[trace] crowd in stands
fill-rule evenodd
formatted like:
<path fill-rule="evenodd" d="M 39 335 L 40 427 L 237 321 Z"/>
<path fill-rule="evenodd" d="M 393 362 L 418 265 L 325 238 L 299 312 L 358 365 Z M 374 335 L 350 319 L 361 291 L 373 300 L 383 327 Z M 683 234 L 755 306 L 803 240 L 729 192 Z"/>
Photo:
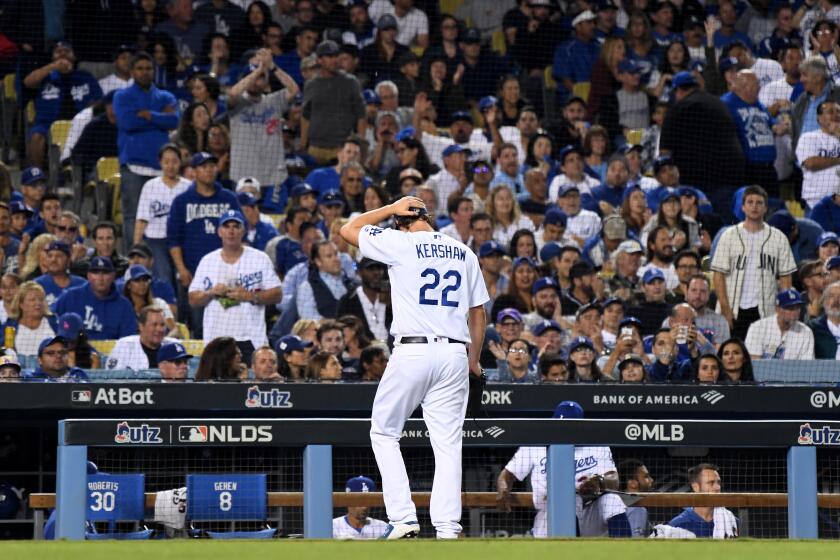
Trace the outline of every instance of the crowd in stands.
<path fill-rule="evenodd" d="M 163 380 L 376 381 L 383 375 L 392 347 L 390 285 L 385 265 L 359 256 L 337 233 L 349 218 L 411 194 L 422 199 L 440 231 L 461 241 L 477 253 L 491 298 L 482 364 L 494 382 L 665 382 L 752 383 L 754 360 L 840 359 L 840 5 L 837 0 L 705 3 L 695 0 L 462 0 L 450 15 L 434 0 L 145 0 L 93 3 L 8 0 L 2 6 L 0 31 L 16 51 L 0 65 L 16 75 L 21 99 L 34 101 L 35 117 L 26 127 L 19 183 L 12 161 L 0 168 L 1 314 L 6 354 L 0 366 L 0 380 L 83 381 L 90 369 L 157 370 Z M 72 121 L 59 164 L 79 166 L 87 183 L 101 157 L 119 158 L 119 211 L 94 223 L 67 210 L 67 199 L 47 187 L 49 128 L 57 120 Z M 190 355 L 192 339 L 204 340 L 201 354 Z"/>

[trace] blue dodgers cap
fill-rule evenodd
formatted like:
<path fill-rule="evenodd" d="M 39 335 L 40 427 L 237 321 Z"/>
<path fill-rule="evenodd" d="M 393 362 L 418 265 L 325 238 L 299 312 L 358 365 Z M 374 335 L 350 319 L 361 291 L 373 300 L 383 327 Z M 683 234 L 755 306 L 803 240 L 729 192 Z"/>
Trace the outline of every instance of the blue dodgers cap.
<path fill-rule="evenodd" d="M 102 256 L 94 256 L 90 261 L 88 268 L 88 272 L 115 272 L 115 269 L 113 263 L 110 258 Z"/>
<path fill-rule="evenodd" d="M 296 335 L 287 335 L 280 338 L 277 344 L 278 353 L 287 354 L 296 351 L 301 351 L 314 345 L 311 341 L 307 341 Z"/>
<path fill-rule="evenodd" d="M 481 258 L 496 254 L 503 255 L 505 254 L 504 248 L 501 244 L 494 240 L 489 240 L 483 243 L 482 243 L 479 249 L 479 257 Z"/>
<path fill-rule="evenodd" d="M 675 199 L 678 203 L 680 198 L 680 194 L 678 190 L 673 188 L 664 187 L 659 190 L 657 197 L 660 205 L 670 199 Z"/>
<path fill-rule="evenodd" d="M 785 210 L 779 210 L 772 215 L 767 221 L 768 224 L 780 230 L 786 237 L 790 237 L 796 224 L 796 220 L 790 213 Z"/>
<path fill-rule="evenodd" d="M 477 44 L 481 42 L 481 33 L 478 29 L 474 28 L 470 28 L 466 30 L 462 39 L 463 42 L 469 44 Z"/>
<path fill-rule="evenodd" d="M 617 297 L 612 296 L 605 299 L 601 304 L 602 310 L 605 310 L 610 306 L 614 304 L 620 304 L 623 308 L 623 301 Z"/>
<path fill-rule="evenodd" d="M 574 401 L 563 401 L 554 409 L 553 418 L 558 419 L 580 419 L 584 417 L 584 412 L 580 404 Z"/>
<path fill-rule="evenodd" d="M 830 231 L 828 232 L 823 232 L 818 239 L 818 247 L 821 247 L 829 243 L 833 243 L 840 246 L 840 239 L 836 233 Z"/>
<path fill-rule="evenodd" d="M 631 59 L 624 59 L 619 62 L 618 69 L 619 73 L 629 73 L 634 74 L 641 73 L 642 70 L 640 65 Z"/>
<path fill-rule="evenodd" d="M 30 216 L 33 214 L 33 211 L 28 208 L 22 200 L 14 200 L 9 203 L 10 213 L 12 215 L 20 213 L 28 214 L 26 215 Z"/>
<path fill-rule="evenodd" d="M 645 271 L 642 280 L 644 284 L 648 284 L 658 279 L 659 280 L 665 281 L 665 276 L 663 272 L 657 268 L 652 267 Z"/>
<path fill-rule="evenodd" d="M 633 151 L 644 152 L 644 147 L 640 144 L 630 144 L 626 144 L 619 150 L 622 155 L 626 155 Z"/>
<path fill-rule="evenodd" d="M 642 324 L 641 320 L 633 316 L 625 316 L 619 323 L 619 329 L 628 326 L 634 326 L 641 331 L 642 328 Z"/>
<path fill-rule="evenodd" d="M 571 354 L 577 349 L 584 347 L 588 348 L 594 352 L 595 350 L 594 344 L 590 338 L 585 336 L 577 336 L 569 343 L 568 348 L 568 353 Z"/>
<path fill-rule="evenodd" d="M 559 257 L 563 250 L 563 246 L 555 242 L 547 242 L 540 251 L 539 255 L 540 259 L 543 263 L 547 263 L 551 258 Z"/>
<path fill-rule="evenodd" d="M 550 277 L 541 277 L 534 282 L 531 289 L 532 295 L 535 294 L 544 289 L 553 289 L 559 294 L 561 290 L 559 285 L 556 280 Z"/>
<path fill-rule="evenodd" d="M 357 476 L 347 480 L 345 487 L 345 491 L 349 493 L 352 492 L 376 492 L 377 488 L 375 483 L 371 478 L 363 476 Z"/>
<path fill-rule="evenodd" d="M 692 59 L 689 63 L 689 69 L 692 71 L 696 71 L 702 73 L 705 67 L 705 61 L 700 59 Z"/>
<path fill-rule="evenodd" d="M 464 153 L 465 149 L 458 144 L 453 143 L 446 147 L 442 152 L 442 157 L 447 157 L 454 154 Z"/>
<path fill-rule="evenodd" d="M 189 359 L 193 357 L 180 342 L 164 343 L 159 349 L 157 355 L 158 362 L 173 361 L 183 359 Z"/>
<path fill-rule="evenodd" d="M 565 164 L 565 160 L 568 155 L 572 153 L 576 153 L 582 157 L 583 153 L 580 147 L 575 145 L 567 145 L 559 151 L 558 156 L 558 160 L 561 165 Z"/>
<path fill-rule="evenodd" d="M 240 207 L 252 207 L 257 206 L 258 202 L 254 196 L 248 192 L 242 192 L 237 193 L 236 197 Z"/>
<path fill-rule="evenodd" d="M 47 177 L 43 170 L 38 167 L 33 166 L 27 168 L 22 172 L 20 181 L 22 186 L 23 185 L 29 186 L 40 183 L 46 183 Z"/>
<path fill-rule="evenodd" d="M 546 331 L 550 330 L 554 330 L 558 332 L 562 333 L 563 330 L 559 323 L 553 320 L 546 319 L 541 321 L 534 325 L 531 329 L 532 334 L 536 336 L 542 336 Z"/>
<path fill-rule="evenodd" d="M 453 123 L 457 121 L 463 121 L 472 124 L 473 122 L 471 114 L 467 111 L 456 111 L 451 114 L 451 122 Z"/>
<path fill-rule="evenodd" d="M 695 87 L 698 86 L 698 83 L 692 72 L 688 71 L 681 71 L 676 74 L 672 79 L 672 88 L 676 89 L 681 88 Z"/>
<path fill-rule="evenodd" d="M 512 264 L 512 271 L 522 265 L 526 265 L 530 266 L 535 269 L 537 268 L 537 263 L 530 257 L 517 257 Z"/>
<path fill-rule="evenodd" d="M 479 108 L 482 112 L 487 110 L 491 108 L 496 105 L 497 105 L 498 101 L 496 97 L 491 95 L 487 95 L 489 96 L 482 97 L 479 102 Z"/>
<path fill-rule="evenodd" d="M 736 57 L 722 57 L 719 62 L 719 73 L 722 74 L 731 69 L 739 70 L 743 68 Z"/>
<path fill-rule="evenodd" d="M 345 204 L 344 200 L 340 192 L 336 190 L 328 190 L 321 194 L 318 198 L 318 204 L 326 206 L 338 206 L 336 205 L 344 206 Z"/>
<path fill-rule="evenodd" d="M 76 340 L 81 332 L 84 330 L 84 326 L 82 318 L 79 314 L 73 312 L 69 312 L 60 316 L 58 320 L 58 325 L 57 336 L 61 337 L 67 340 Z"/>
<path fill-rule="evenodd" d="M 521 313 L 517 309 L 513 308 L 506 308 L 501 310 L 497 313 L 496 322 L 498 324 L 502 323 L 505 318 L 509 318 L 519 323 L 523 321 Z"/>
<path fill-rule="evenodd" d="M 299 197 L 309 193 L 317 194 L 311 185 L 307 183 L 298 183 L 291 189 L 290 196 L 293 197 Z"/>
<path fill-rule="evenodd" d="M 55 250 L 61 251 L 62 252 L 69 256 L 71 255 L 71 248 L 69 244 L 62 240 L 57 239 L 52 241 L 47 245 L 46 250 L 48 252 Z"/>
<path fill-rule="evenodd" d="M 239 210 L 229 209 L 219 217 L 219 226 L 223 225 L 228 222 L 233 221 L 237 222 L 241 225 L 244 226 L 246 222 L 243 214 Z"/>
<path fill-rule="evenodd" d="M 561 186 L 558 192 L 558 197 L 563 197 L 572 192 L 580 193 L 580 190 L 578 186 L 574 184 L 567 184 Z"/>
<path fill-rule="evenodd" d="M 191 167 L 198 167 L 212 161 L 214 163 L 219 162 L 217 157 L 207 152 L 199 152 L 194 154 L 191 160 Z"/>
<path fill-rule="evenodd" d="M 787 289 L 782 291 L 778 292 L 776 300 L 778 306 L 784 309 L 801 306 L 803 303 L 800 293 L 794 289 Z"/>
<path fill-rule="evenodd" d="M 396 141 L 400 142 L 410 138 L 416 138 L 416 130 L 413 126 L 409 126 L 402 129 L 396 134 L 395 139 Z"/>
<path fill-rule="evenodd" d="M 676 164 L 672 157 L 667 155 L 656 158 L 653 165 L 654 174 L 656 174 L 663 168 L 669 166 L 676 166 Z"/>
<path fill-rule="evenodd" d="M 337 56 L 340 51 L 338 44 L 334 41 L 330 40 L 325 40 L 316 47 L 316 54 L 318 57 L 331 56 Z"/>
<path fill-rule="evenodd" d="M 566 213 L 562 210 L 554 206 L 547 211 L 545 215 L 543 223 L 545 224 L 558 225 L 565 227 L 567 226 L 568 217 Z"/>
<path fill-rule="evenodd" d="M 382 14 L 376 23 L 376 27 L 381 30 L 394 29 L 398 29 L 398 24 L 397 20 L 393 15 L 389 14 Z"/>
<path fill-rule="evenodd" d="M 644 191 L 638 183 L 633 182 L 628 184 L 628 185 L 624 190 L 622 196 L 622 202 L 624 202 L 636 191 L 642 192 L 644 195 Z"/>
<path fill-rule="evenodd" d="M 364 89 L 362 94 L 365 104 L 371 104 L 380 105 L 381 101 L 377 93 L 372 89 Z"/>
<path fill-rule="evenodd" d="M 150 271 L 144 266 L 139 264 L 135 264 L 130 266 L 127 270 L 125 274 L 125 281 L 132 281 L 147 278 L 151 279 L 152 275 Z"/>
<path fill-rule="evenodd" d="M 39 358 L 43 353 L 46 348 L 54 344 L 59 343 L 66 346 L 67 342 L 67 339 L 61 336 L 52 336 L 54 337 L 47 338 L 41 341 L 38 347 L 38 354 Z"/>
<path fill-rule="evenodd" d="M 835 256 L 830 258 L 826 264 L 826 270 L 830 271 L 836 268 L 840 267 L 840 256 Z"/>

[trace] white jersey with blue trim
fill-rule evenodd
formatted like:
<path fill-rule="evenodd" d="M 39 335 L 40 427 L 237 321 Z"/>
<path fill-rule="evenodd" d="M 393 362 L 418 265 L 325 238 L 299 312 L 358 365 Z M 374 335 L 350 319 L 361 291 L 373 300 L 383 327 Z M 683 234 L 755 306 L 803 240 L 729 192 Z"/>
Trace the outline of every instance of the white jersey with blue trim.
<path fill-rule="evenodd" d="M 368 517 L 364 526 L 360 529 L 351 526 L 347 519 L 347 516 L 342 516 L 333 519 L 332 524 L 332 533 L 334 539 L 377 539 L 383 536 L 387 529 L 388 525 L 385 521 Z"/>
<path fill-rule="evenodd" d="M 417 335 L 434 335 L 467 342 L 470 338 L 467 322 L 467 314 L 470 308 L 482 305 L 490 299 L 476 256 L 466 245 L 455 239 L 437 232 L 407 232 L 367 225 L 362 228 L 359 237 L 361 255 L 388 265 L 393 313 L 391 332 L 395 337 Z"/>

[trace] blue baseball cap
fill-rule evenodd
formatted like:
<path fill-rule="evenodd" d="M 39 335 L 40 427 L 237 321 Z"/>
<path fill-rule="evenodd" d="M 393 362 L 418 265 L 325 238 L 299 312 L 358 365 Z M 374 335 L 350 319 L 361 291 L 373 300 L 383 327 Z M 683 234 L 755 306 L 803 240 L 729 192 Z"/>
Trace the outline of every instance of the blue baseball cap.
<path fill-rule="evenodd" d="M 21 213 L 31 216 L 34 212 L 26 206 L 26 204 L 21 200 L 14 200 L 9 203 L 10 213 L 12 215 L 16 214 Z"/>
<path fill-rule="evenodd" d="M 633 151 L 644 152 L 644 147 L 639 144 L 633 144 L 627 143 L 620 149 L 620 153 L 626 156 L 628 154 Z"/>
<path fill-rule="evenodd" d="M 632 182 L 627 185 L 622 194 L 622 202 L 624 202 L 636 191 L 644 192 L 640 185 L 636 182 Z"/>
<path fill-rule="evenodd" d="M 727 71 L 731 69 L 739 70 L 743 68 L 736 57 L 722 57 L 719 62 L 719 70 L 720 74 L 724 74 Z"/>
<path fill-rule="evenodd" d="M 653 165 L 654 174 L 656 174 L 663 168 L 669 166 L 676 166 L 674 159 L 668 155 L 657 157 Z"/>
<path fill-rule="evenodd" d="M 555 409 L 553 414 L 553 418 L 558 419 L 580 419 L 584 417 L 584 412 L 580 404 L 574 401 L 564 401 L 559 403 Z"/>
<path fill-rule="evenodd" d="M 551 258 L 559 257 L 562 252 L 563 247 L 559 244 L 555 242 L 548 242 L 541 249 L 539 254 L 540 260 L 544 263 L 548 262 Z"/>
<path fill-rule="evenodd" d="M 321 194 L 318 198 L 318 204 L 326 206 L 338 206 L 336 205 L 344 206 L 345 202 L 340 192 L 335 190 L 328 190 Z"/>
<path fill-rule="evenodd" d="M 380 30 L 394 29 L 398 29 L 398 24 L 397 19 L 392 15 L 388 13 L 381 15 L 376 23 L 376 27 Z"/>
<path fill-rule="evenodd" d="M 71 255 L 71 248 L 69 244 L 62 240 L 57 239 L 52 241 L 47 245 L 46 250 L 48 252 L 55 250 L 61 251 L 62 252 L 69 256 Z"/>
<path fill-rule="evenodd" d="M 642 327 L 642 323 L 641 320 L 633 316 L 625 316 L 619 323 L 619 328 L 622 328 L 626 326 L 634 326 L 641 331 Z"/>
<path fill-rule="evenodd" d="M 526 265 L 530 266 L 535 269 L 537 268 L 537 263 L 530 257 L 518 257 L 513 260 L 512 269 L 513 271 L 517 268 L 522 265 Z"/>
<path fill-rule="evenodd" d="M 394 139 L 399 142 L 409 138 L 415 138 L 417 134 L 415 127 L 409 126 L 398 131 Z"/>
<path fill-rule="evenodd" d="M 43 170 L 38 167 L 33 166 L 27 168 L 22 172 L 20 181 L 21 185 L 32 186 L 41 183 L 45 184 L 47 180 L 47 177 Z"/>
<path fill-rule="evenodd" d="M 380 105 L 381 101 L 377 93 L 372 89 L 365 89 L 362 93 L 364 100 L 365 104 L 371 104 Z"/>
<path fill-rule="evenodd" d="M 115 272 L 115 269 L 113 263 L 110 258 L 102 256 L 94 256 L 90 261 L 88 268 L 88 272 Z"/>
<path fill-rule="evenodd" d="M 573 145 L 568 145 L 562 148 L 558 154 L 558 160 L 562 166 L 565 162 L 565 158 L 572 153 L 576 153 L 582 156 L 583 154 L 582 150 L 579 146 Z"/>
<path fill-rule="evenodd" d="M 567 225 L 568 217 L 566 213 L 558 207 L 555 206 L 546 211 L 544 219 L 544 224 L 560 225 L 566 227 Z"/>
<path fill-rule="evenodd" d="M 565 184 L 560 187 L 558 194 L 558 198 L 566 196 L 569 193 L 573 191 L 580 193 L 580 190 L 578 186 L 574 184 Z"/>
<path fill-rule="evenodd" d="M 457 121 L 463 121 L 472 124 L 473 122 L 471 114 L 467 111 L 456 111 L 451 114 L 451 122 L 453 123 Z"/>
<path fill-rule="evenodd" d="M 605 299 L 601 304 L 602 310 L 606 310 L 610 306 L 614 304 L 620 304 L 623 308 L 623 301 L 617 297 L 612 296 Z"/>
<path fill-rule="evenodd" d="M 642 70 L 640 65 L 631 59 L 624 59 L 619 62 L 618 69 L 619 73 L 624 73 L 639 74 Z"/>
<path fill-rule="evenodd" d="M 38 354 L 39 358 L 43 353 L 46 348 L 54 344 L 60 343 L 66 346 L 67 342 L 67 339 L 61 336 L 52 336 L 54 337 L 47 338 L 41 341 L 38 347 Z"/>
<path fill-rule="evenodd" d="M 698 82 L 692 72 L 688 71 L 681 71 L 676 74 L 672 79 L 672 88 L 676 89 L 681 88 L 694 87 L 698 86 Z"/>
<path fill-rule="evenodd" d="M 822 233 L 818 239 L 818 246 L 821 247 L 829 243 L 833 243 L 840 246 L 840 239 L 837 234 L 831 231 Z"/>
<path fill-rule="evenodd" d="M 468 28 L 464 34 L 462 41 L 468 44 L 477 44 L 481 42 L 481 33 L 478 29 L 474 28 Z"/>
<path fill-rule="evenodd" d="M 198 167 L 203 165 L 209 162 L 217 163 L 219 159 L 215 156 L 207 152 L 199 152 L 194 154 L 191 160 L 191 167 Z"/>
<path fill-rule="evenodd" d="M 795 218 L 790 213 L 785 210 L 779 210 L 772 215 L 767 221 L 768 224 L 780 230 L 787 238 L 793 233 L 793 230 L 797 223 Z"/>
<path fill-rule="evenodd" d="M 325 40 L 316 47 L 316 57 L 333 56 L 337 56 L 340 52 L 338 44 L 334 41 L 330 40 Z"/>
<path fill-rule="evenodd" d="M 576 349 L 583 347 L 588 348 L 594 352 L 595 350 L 594 344 L 590 338 L 585 336 L 577 336 L 569 343 L 568 348 L 568 352 L 569 354 L 573 353 Z"/>
<path fill-rule="evenodd" d="M 151 279 L 152 275 L 150 271 L 144 266 L 139 264 L 135 264 L 130 266 L 127 270 L 125 276 L 125 281 L 132 281 L 147 278 Z"/>
<path fill-rule="evenodd" d="M 673 188 L 664 187 L 659 189 L 658 196 L 657 196 L 659 204 L 661 205 L 665 202 L 670 199 L 675 199 L 678 203 L 680 199 L 680 194 L 678 190 Z"/>
<path fill-rule="evenodd" d="M 832 270 L 836 268 L 840 267 L 840 256 L 834 256 L 830 258 L 826 264 L 826 270 Z"/>
<path fill-rule="evenodd" d="M 800 293 L 794 289 L 787 289 L 782 291 L 778 292 L 776 300 L 778 306 L 784 309 L 801 306 L 803 303 Z"/>
<path fill-rule="evenodd" d="M 58 325 L 57 336 L 61 337 L 67 340 L 76 340 L 80 332 L 84 330 L 84 326 L 82 318 L 79 314 L 73 312 L 69 312 L 60 316 L 58 320 Z"/>
<path fill-rule="evenodd" d="M 237 210 L 231 209 L 228 210 L 220 216 L 219 221 L 219 226 L 223 225 L 228 222 L 233 221 L 237 222 L 244 227 L 245 223 L 245 219 L 242 213 Z"/>
<path fill-rule="evenodd" d="M 465 149 L 458 144 L 453 143 L 446 147 L 442 152 L 442 157 L 447 157 L 454 154 L 464 153 Z"/>
<path fill-rule="evenodd" d="M 352 492 L 377 492 L 377 486 L 371 478 L 363 476 L 357 476 L 347 480 L 345 487 L 345 491 L 349 493 Z"/>
<path fill-rule="evenodd" d="M 498 101 L 496 97 L 491 95 L 487 95 L 489 96 L 482 97 L 479 102 L 479 108 L 482 112 L 487 110 L 491 108 L 496 105 Z"/>
<path fill-rule="evenodd" d="M 643 284 L 647 284 L 651 283 L 655 280 L 660 280 L 665 281 L 665 275 L 661 270 L 657 268 L 651 267 L 645 271 L 642 280 Z"/>
<path fill-rule="evenodd" d="M 280 338 L 277 344 L 278 353 L 287 354 L 296 351 L 301 351 L 314 345 L 311 341 L 307 341 L 296 335 L 287 335 Z"/>
<path fill-rule="evenodd" d="M 503 255 L 505 254 L 505 250 L 501 244 L 494 240 L 489 240 L 483 243 L 482 243 L 479 249 L 479 257 L 481 258 L 496 254 Z"/>
<path fill-rule="evenodd" d="M 560 291 L 560 287 L 556 280 L 550 277 L 541 277 L 535 281 L 532 285 L 531 291 L 533 295 L 544 289 L 554 289 L 559 295 Z"/>
<path fill-rule="evenodd" d="M 688 68 L 692 71 L 696 71 L 702 73 L 705 67 L 706 62 L 700 59 L 692 59 L 689 63 Z"/>
<path fill-rule="evenodd" d="M 188 353 L 183 345 L 179 342 L 165 343 L 159 349 L 157 355 L 158 362 L 173 361 L 183 359 L 189 359 L 193 357 L 192 355 Z"/>
<path fill-rule="evenodd" d="M 291 188 L 290 197 L 299 197 L 309 193 L 317 194 L 313 187 L 307 183 L 300 183 Z"/>
<path fill-rule="evenodd" d="M 536 336 L 542 336 L 546 331 L 550 330 L 554 330 L 562 333 L 563 330 L 559 323 L 553 320 L 546 319 L 541 321 L 534 325 L 531 329 L 532 334 Z"/>
<path fill-rule="evenodd" d="M 514 320 L 519 323 L 522 323 L 523 321 L 521 313 L 515 308 L 506 308 L 499 311 L 496 318 L 496 323 L 500 324 L 506 318 L 510 318 Z"/>
<path fill-rule="evenodd" d="M 240 207 L 252 207 L 257 206 L 258 202 L 254 196 L 248 192 L 239 192 L 236 196 Z"/>

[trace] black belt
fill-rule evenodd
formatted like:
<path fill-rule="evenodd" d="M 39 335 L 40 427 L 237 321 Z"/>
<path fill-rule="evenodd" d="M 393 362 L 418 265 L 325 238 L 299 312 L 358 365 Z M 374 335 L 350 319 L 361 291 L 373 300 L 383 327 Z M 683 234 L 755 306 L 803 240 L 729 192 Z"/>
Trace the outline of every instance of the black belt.
<path fill-rule="evenodd" d="M 399 339 L 399 343 L 404 344 L 426 344 L 430 342 L 426 336 L 411 336 L 409 337 L 402 337 Z M 445 340 L 449 343 L 466 344 L 465 342 L 459 340 L 442 337 L 438 337 L 442 340 Z"/>

